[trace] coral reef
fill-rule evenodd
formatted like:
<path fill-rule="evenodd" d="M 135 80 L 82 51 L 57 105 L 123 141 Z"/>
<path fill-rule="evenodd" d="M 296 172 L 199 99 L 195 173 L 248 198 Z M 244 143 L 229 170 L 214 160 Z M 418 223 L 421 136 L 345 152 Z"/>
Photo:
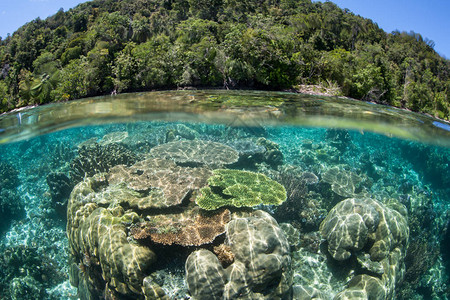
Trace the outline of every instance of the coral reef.
<path fill-rule="evenodd" d="M 98 143 L 101 146 L 105 146 L 111 144 L 115 144 L 120 143 L 130 136 L 127 134 L 129 133 L 125 131 L 123 132 L 112 132 L 105 135 L 104 135 Z"/>
<path fill-rule="evenodd" d="M 196 203 L 202 208 L 208 210 L 214 210 L 224 206 L 245 207 L 250 207 L 262 204 L 278 205 L 286 200 L 286 190 L 282 185 L 270 179 L 263 174 L 246 171 L 223 169 L 216 169 L 208 180 L 208 187 L 201 188 L 200 194 L 196 199 Z"/>
<path fill-rule="evenodd" d="M 283 170 L 276 174 L 273 178 L 285 187 L 287 192 L 287 201 L 276 207 L 274 215 L 278 220 L 283 221 L 293 222 L 304 230 L 308 231 L 317 230 L 327 211 L 322 207 L 322 203 L 320 195 L 308 190 L 316 184 L 318 179 L 316 175 L 310 172 L 301 172 L 300 170 L 293 168 L 284 168 Z"/>
<path fill-rule="evenodd" d="M 230 246 L 225 244 L 220 244 L 219 246 L 215 246 L 213 249 L 214 252 L 224 268 L 228 267 L 228 266 L 234 262 L 235 257 Z"/>
<path fill-rule="evenodd" d="M 298 229 L 297 229 L 289 223 L 280 223 L 279 226 L 283 231 L 291 247 L 291 249 L 296 249 L 299 247 L 300 241 L 300 233 Z"/>
<path fill-rule="evenodd" d="M 278 144 L 274 142 L 263 137 L 260 137 L 256 142 L 257 145 L 265 148 L 264 158 L 264 162 L 271 166 L 273 168 L 275 168 L 283 163 L 284 156 L 283 155 Z"/>
<path fill-rule="evenodd" d="M 6 162 L 0 161 L 0 191 L 4 189 L 12 189 L 16 188 L 19 184 L 18 171 L 10 164 Z"/>
<path fill-rule="evenodd" d="M 182 140 L 171 142 L 157 146 L 151 149 L 150 155 L 156 158 L 163 158 L 172 160 L 179 164 L 198 166 L 199 165 L 206 165 L 219 167 L 237 162 L 239 157 L 237 151 L 230 147 L 220 143 L 201 140 Z"/>
<path fill-rule="evenodd" d="M 70 168 L 70 177 L 75 184 L 81 181 L 86 177 L 89 177 L 102 172 L 106 172 L 115 165 L 131 165 L 137 161 L 137 156 L 126 147 L 120 144 L 110 143 L 102 146 L 94 142 L 94 143 L 79 147 L 78 152 L 78 156 L 71 161 Z"/>
<path fill-rule="evenodd" d="M 208 250 L 202 249 L 193 252 L 186 261 L 186 279 L 191 295 L 196 299 L 290 299 L 292 291 L 291 287 L 292 283 L 291 259 L 288 241 L 283 232 L 278 226 L 277 222 L 267 213 L 260 211 L 255 211 L 251 216 L 235 218 L 227 224 L 225 245 L 229 246 L 234 256 L 234 262 L 224 268 L 216 255 Z"/>
<path fill-rule="evenodd" d="M 265 157 L 266 149 L 264 146 L 256 144 L 255 140 L 248 138 L 243 139 L 235 139 L 230 141 L 224 142 L 229 146 L 236 150 L 239 155 L 239 159 L 236 165 L 249 169 L 254 169 L 256 164 L 261 163 L 265 161 Z"/>
<path fill-rule="evenodd" d="M 1 233 L 8 228 L 13 220 L 17 220 L 24 216 L 24 207 L 22 202 L 17 192 L 17 188 L 20 183 L 18 176 L 18 172 L 11 164 L 4 162 L 0 161 L 0 216 L 2 216 L 0 219 L 0 233 Z"/>
<path fill-rule="evenodd" d="M 119 165 L 111 168 L 108 173 L 98 173 L 77 184 L 71 194 L 68 207 L 68 220 L 67 225 L 69 242 L 73 263 L 71 269 L 71 282 L 78 287 L 80 298 L 98 297 L 102 295 L 113 298 L 140 297 L 144 295 L 149 298 L 166 299 L 160 286 L 149 277 L 151 267 L 156 260 L 156 254 L 149 246 L 168 245 L 196 246 L 211 242 L 218 236 L 224 233 L 226 224 L 230 219 L 230 211 L 225 209 L 209 212 L 202 210 L 192 202 L 199 188 L 205 186 L 212 173 L 208 169 L 202 168 L 181 167 L 169 160 L 153 158 L 138 162 L 131 166 Z"/>

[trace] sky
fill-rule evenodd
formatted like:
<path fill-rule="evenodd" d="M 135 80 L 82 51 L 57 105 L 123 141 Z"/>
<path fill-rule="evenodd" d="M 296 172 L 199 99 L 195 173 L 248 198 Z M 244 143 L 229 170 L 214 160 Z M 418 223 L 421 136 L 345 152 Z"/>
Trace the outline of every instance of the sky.
<path fill-rule="evenodd" d="M 435 45 L 434 49 L 442 56 L 450 59 L 450 0 L 331 0 L 341 8 L 347 8 L 355 14 L 367 18 L 372 19 L 380 28 L 389 33 L 396 30 L 409 32 L 412 31 L 419 33 L 425 38 L 434 41 Z"/>
<path fill-rule="evenodd" d="M 331 0 L 342 8 L 347 8 L 354 13 L 363 17 L 372 19 L 381 28 L 387 32 L 391 32 L 395 30 L 420 33 L 424 37 L 435 42 L 435 50 L 450 60 L 450 0 Z M 0 0 L 0 36 L 5 38 L 9 32 L 11 34 L 24 24 L 38 17 L 42 19 L 54 14 L 61 8 L 66 11 L 85 1 L 75 0 Z"/>

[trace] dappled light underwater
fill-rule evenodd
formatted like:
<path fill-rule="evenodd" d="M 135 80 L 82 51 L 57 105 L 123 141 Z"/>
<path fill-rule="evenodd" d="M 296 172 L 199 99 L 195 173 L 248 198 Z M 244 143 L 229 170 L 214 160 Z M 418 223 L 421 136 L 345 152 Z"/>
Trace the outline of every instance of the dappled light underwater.
<path fill-rule="evenodd" d="M 450 238 L 449 217 L 450 189 L 449 148 L 357 130 L 264 124 L 248 126 L 155 120 L 82 126 L 31 137 L 1 145 L 0 172 L 0 299 L 364 299 L 447 299 L 450 292 Z"/>

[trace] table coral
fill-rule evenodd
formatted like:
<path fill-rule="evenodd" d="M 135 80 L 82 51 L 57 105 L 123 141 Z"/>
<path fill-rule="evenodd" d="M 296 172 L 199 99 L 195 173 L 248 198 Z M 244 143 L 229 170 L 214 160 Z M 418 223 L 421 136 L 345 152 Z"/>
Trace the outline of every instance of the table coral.
<path fill-rule="evenodd" d="M 173 161 L 162 159 L 148 159 L 137 163 L 130 167 L 123 165 L 116 166 L 111 169 L 108 176 L 108 181 L 110 185 L 121 185 L 120 190 L 125 193 L 124 197 L 130 206 L 141 209 L 170 207 L 181 204 L 184 199 L 195 189 L 205 186 L 207 178 L 212 174 L 210 170 L 203 168 L 197 168 L 183 167 L 177 166 Z"/>
<path fill-rule="evenodd" d="M 202 165 L 221 166 L 236 163 L 239 157 L 237 151 L 226 145 L 220 143 L 202 140 L 180 140 L 159 145 L 151 149 L 150 153 L 151 157 L 168 159 L 172 160 L 179 164 L 198 165 Z"/>
<path fill-rule="evenodd" d="M 277 222 L 268 213 L 257 211 L 246 217 L 237 217 L 227 224 L 225 245 L 229 246 L 234 256 L 234 262 L 224 269 L 218 258 L 210 251 L 203 249 L 193 252 L 186 261 L 186 279 L 190 292 L 195 299 L 235 299 L 239 298 L 252 299 L 289 299 L 291 295 L 292 276 L 289 244 L 283 232 L 278 226 Z"/>
<path fill-rule="evenodd" d="M 133 237 L 138 240 L 149 238 L 156 243 L 167 245 L 175 244 L 185 246 L 197 246 L 213 242 L 215 238 L 225 232 L 225 226 L 230 220 L 230 211 L 225 209 L 211 213 L 210 212 L 200 211 L 198 208 L 190 210 L 177 214 L 168 214 L 153 216 L 149 217 L 150 221 L 137 224 L 130 232 Z"/>
<path fill-rule="evenodd" d="M 261 204 L 274 205 L 278 205 L 286 200 L 286 191 L 284 187 L 276 181 L 272 180 L 263 174 L 246 171 L 225 169 L 216 169 L 208 180 L 209 186 L 201 189 L 200 194 L 196 199 L 196 203 L 202 208 L 208 210 L 214 210 L 224 206 L 245 207 L 251 207 Z"/>

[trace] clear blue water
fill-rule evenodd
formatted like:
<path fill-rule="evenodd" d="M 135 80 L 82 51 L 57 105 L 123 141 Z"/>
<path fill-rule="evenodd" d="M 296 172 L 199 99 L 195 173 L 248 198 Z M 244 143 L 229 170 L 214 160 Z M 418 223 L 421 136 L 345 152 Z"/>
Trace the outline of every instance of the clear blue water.
<path fill-rule="evenodd" d="M 372 299 L 448 299 L 450 288 L 450 214 L 450 140 L 446 122 L 392 108 L 343 99 L 262 92 L 183 91 L 128 95 L 84 100 L 23 110 L 0 116 L 0 254 L 0 299 L 7 299 L 187 299 L 313 299 L 337 299 L 378 296 Z M 242 187 L 242 177 L 236 181 L 236 191 L 229 192 L 210 179 L 218 168 L 231 170 L 240 176 L 264 176 L 268 181 L 261 186 L 253 178 Z M 207 210 L 198 199 L 205 196 L 208 185 L 213 194 L 229 202 L 217 210 Z M 262 200 L 249 205 L 235 204 L 235 193 L 242 202 L 258 199 L 275 199 L 276 181 L 286 190 L 282 203 L 268 204 Z M 338 210 L 340 203 L 352 203 L 349 208 Z"/>

